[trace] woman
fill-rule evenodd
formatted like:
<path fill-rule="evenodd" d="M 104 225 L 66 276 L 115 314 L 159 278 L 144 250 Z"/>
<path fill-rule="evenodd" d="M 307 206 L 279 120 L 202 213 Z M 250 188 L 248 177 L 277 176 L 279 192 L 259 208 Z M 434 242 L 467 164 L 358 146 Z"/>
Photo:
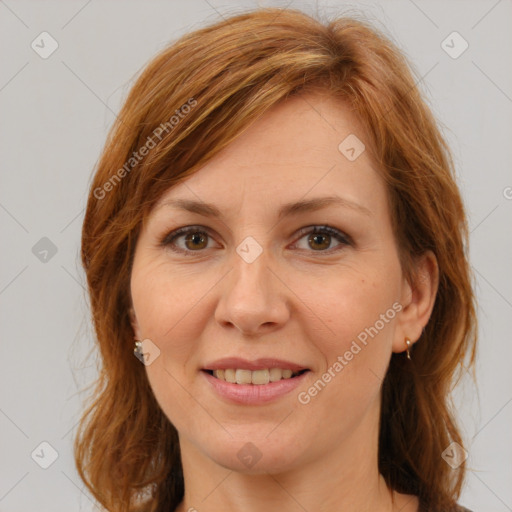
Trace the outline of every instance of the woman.
<path fill-rule="evenodd" d="M 475 355 L 475 311 L 466 247 L 466 220 L 447 147 L 398 49 L 374 29 L 354 19 L 340 18 L 325 25 L 296 10 L 262 9 L 239 15 L 187 35 L 152 60 L 134 85 L 109 137 L 92 184 L 83 228 L 82 257 L 87 276 L 93 317 L 103 363 L 94 399 L 83 417 L 74 447 L 78 472 L 98 501 L 109 511 L 216 511 L 247 510 L 455 511 L 464 477 L 466 452 L 448 402 L 452 381 L 463 364 L 472 365 Z"/>

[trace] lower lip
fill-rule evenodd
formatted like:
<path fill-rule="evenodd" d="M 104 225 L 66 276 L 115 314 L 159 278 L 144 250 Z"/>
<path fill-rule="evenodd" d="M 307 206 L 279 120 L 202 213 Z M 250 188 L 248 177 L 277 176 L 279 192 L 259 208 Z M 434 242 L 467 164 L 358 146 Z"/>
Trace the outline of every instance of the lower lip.
<path fill-rule="evenodd" d="M 309 370 L 296 377 L 260 385 L 246 384 L 238 384 L 230 383 L 215 377 L 205 371 L 201 371 L 218 395 L 232 402 L 243 404 L 254 405 L 267 403 L 275 400 L 283 396 L 297 388 L 304 380 L 309 373 Z"/>

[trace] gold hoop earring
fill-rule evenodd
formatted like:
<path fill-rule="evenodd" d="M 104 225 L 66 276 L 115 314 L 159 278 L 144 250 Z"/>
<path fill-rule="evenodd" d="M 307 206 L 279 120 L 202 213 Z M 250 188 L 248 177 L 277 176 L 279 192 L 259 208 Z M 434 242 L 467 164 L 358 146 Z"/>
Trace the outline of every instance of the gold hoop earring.
<path fill-rule="evenodd" d="M 407 344 L 406 355 L 409 360 L 411 360 L 410 351 L 410 347 L 411 349 L 412 344 L 410 340 L 406 338 L 405 340 L 406 346 Z"/>

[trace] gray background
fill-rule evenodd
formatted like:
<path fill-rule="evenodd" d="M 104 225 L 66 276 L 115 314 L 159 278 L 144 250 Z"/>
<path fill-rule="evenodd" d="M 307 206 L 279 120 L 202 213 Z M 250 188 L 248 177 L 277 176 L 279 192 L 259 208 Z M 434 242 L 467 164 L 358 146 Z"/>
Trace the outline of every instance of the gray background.
<path fill-rule="evenodd" d="M 2 245 L 0 253 L 0 327 L 1 331 L 0 412 L 0 512 L 93 510 L 93 503 L 73 467 L 72 440 L 86 392 L 81 392 L 96 376 L 96 361 L 79 254 L 80 231 L 91 174 L 122 99 L 141 67 L 173 38 L 227 15 L 259 5 L 255 2 L 222 2 L 213 0 L 124 2 L 102 1 L 33 2 L 9 0 L 0 1 L 0 42 L 2 65 L 0 70 L 1 154 L 0 218 Z M 480 345 L 477 368 L 478 388 L 467 379 L 455 395 L 455 405 L 465 430 L 470 470 L 461 503 L 476 511 L 503 512 L 512 510 L 512 378 L 511 374 L 512 260 L 512 168 L 512 3 L 508 1 L 403 1 L 368 2 L 286 2 L 307 12 L 364 14 L 396 41 L 412 61 L 423 90 L 453 150 L 460 184 L 468 210 L 471 233 L 470 253 L 479 303 Z M 60 46 L 45 60 L 30 46 L 43 30 L 49 32 Z M 459 58 L 449 56 L 440 44 L 455 30 L 470 44 Z M 46 440 L 59 455 L 46 470 L 39 466 L 52 462 L 51 449 L 39 444 Z M 285 2 L 259 2 L 263 5 L 285 6 Z M 461 42 L 453 42 L 455 52 Z"/>

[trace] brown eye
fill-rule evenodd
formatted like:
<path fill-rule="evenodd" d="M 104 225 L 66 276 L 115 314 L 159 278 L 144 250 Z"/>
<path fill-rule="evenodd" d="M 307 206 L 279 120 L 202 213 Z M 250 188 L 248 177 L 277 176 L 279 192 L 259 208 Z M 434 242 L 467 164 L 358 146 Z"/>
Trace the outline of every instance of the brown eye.
<path fill-rule="evenodd" d="M 174 251 L 184 253 L 199 252 L 203 249 L 208 248 L 208 244 L 210 237 L 208 233 L 202 229 L 193 226 L 179 229 L 170 233 L 161 241 L 161 246 L 168 247 Z"/>
<path fill-rule="evenodd" d="M 352 241 L 350 237 L 337 229 L 329 226 L 311 226 L 300 230 L 301 237 L 295 244 L 297 247 L 302 239 L 306 240 L 305 246 L 298 249 L 320 253 L 331 253 L 342 249 L 347 246 L 352 245 Z M 195 226 L 188 226 L 174 231 L 165 236 L 161 242 L 161 246 L 168 247 L 174 251 L 189 255 L 195 252 L 198 253 L 205 249 L 212 248 L 207 245 L 213 239 L 204 228 Z M 337 246 L 331 247 L 333 241 L 337 242 Z"/>
<path fill-rule="evenodd" d="M 299 245 L 300 240 L 307 238 L 305 245 L 307 247 L 298 247 L 301 249 L 317 252 L 333 252 L 344 248 L 345 246 L 352 245 L 350 237 L 338 230 L 329 226 L 314 226 L 311 228 L 304 228 L 299 232 L 302 235 L 296 245 Z M 337 242 L 337 246 L 331 247 L 333 241 Z"/>
<path fill-rule="evenodd" d="M 200 232 L 189 233 L 189 234 L 185 235 L 185 244 L 188 249 L 192 250 L 205 248 L 207 245 L 207 234 Z"/>
<path fill-rule="evenodd" d="M 310 243 L 312 248 L 316 249 L 320 249 L 320 250 L 329 248 L 331 242 L 331 238 L 330 235 L 326 235 L 313 233 L 314 234 L 310 234 L 308 238 L 308 242 Z M 318 247 L 314 247 L 315 244 Z"/>

